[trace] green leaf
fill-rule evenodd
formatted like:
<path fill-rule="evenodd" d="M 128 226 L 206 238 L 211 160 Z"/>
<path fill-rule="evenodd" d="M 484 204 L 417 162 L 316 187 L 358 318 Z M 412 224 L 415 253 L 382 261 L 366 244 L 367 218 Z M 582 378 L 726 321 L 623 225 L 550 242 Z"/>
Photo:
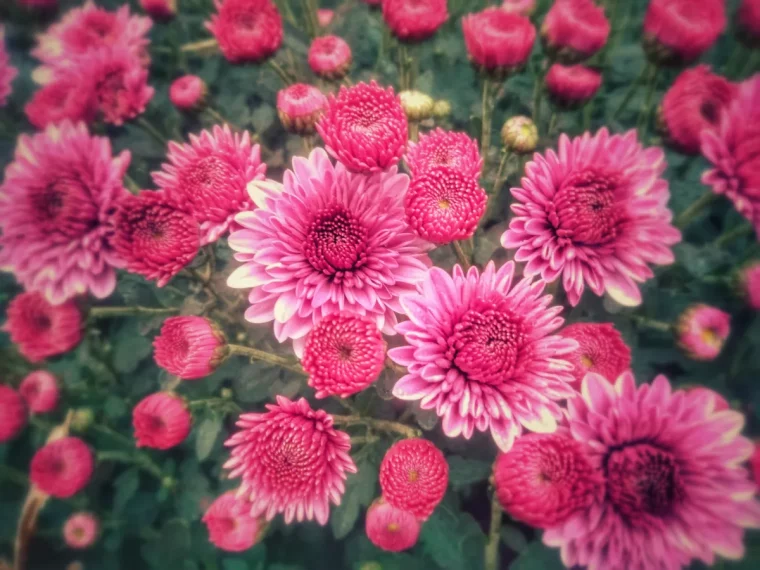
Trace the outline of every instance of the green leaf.
<path fill-rule="evenodd" d="M 114 482 L 114 486 L 116 490 L 114 496 L 114 510 L 117 512 L 121 511 L 129 502 L 133 497 L 139 488 L 139 473 L 137 468 L 131 468 L 120 475 Z"/>
<path fill-rule="evenodd" d="M 561 561 L 559 551 L 544 545 L 539 539 L 530 544 L 510 566 L 509 570 L 563 570 L 564 566 Z"/>
<path fill-rule="evenodd" d="M 115 395 L 112 395 L 107 397 L 103 407 L 106 417 L 111 420 L 116 420 L 128 415 L 129 409 L 124 400 L 120 397 Z"/>
<path fill-rule="evenodd" d="M 196 455 L 199 461 L 202 461 L 209 457 L 219 436 L 223 426 L 222 419 L 216 416 L 204 419 L 200 424 L 196 434 Z"/>
<path fill-rule="evenodd" d="M 447 458 L 449 465 L 449 484 L 456 489 L 460 487 L 480 482 L 488 479 L 492 468 L 491 463 L 484 461 L 466 458 L 454 455 Z"/>
<path fill-rule="evenodd" d="M 524 534 L 520 528 L 515 525 L 505 524 L 502 527 L 500 535 L 501 539 L 508 548 L 513 551 L 519 553 L 523 552 L 528 547 L 528 542 Z"/>
<path fill-rule="evenodd" d="M 184 558 L 190 549 L 191 543 L 188 523 L 182 519 L 174 519 L 167 521 L 161 529 L 160 546 L 164 559 L 173 561 Z"/>
<path fill-rule="evenodd" d="M 426 552 L 441 568 L 455 570 L 468 567 L 468 562 L 465 557 L 462 545 L 462 537 L 459 533 L 460 522 L 458 513 L 452 510 L 446 505 L 441 504 L 425 523 L 420 534 L 420 540 Z"/>
<path fill-rule="evenodd" d="M 248 570 L 248 566 L 244 560 L 239 559 L 225 558 L 222 562 L 222 566 L 223 570 Z"/>
<path fill-rule="evenodd" d="M 358 518 L 362 507 L 368 506 L 375 496 L 375 492 L 378 475 L 377 466 L 368 460 L 359 463 L 357 473 L 349 476 L 346 485 L 346 491 L 341 500 L 341 504 L 334 508 L 330 516 L 330 522 L 334 537 L 339 540 L 345 538 L 353 529 Z"/>
<path fill-rule="evenodd" d="M 152 344 L 150 339 L 140 332 L 139 327 L 139 321 L 136 319 L 130 319 L 123 324 L 113 338 L 113 365 L 116 370 L 121 373 L 130 373 L 134 371 L 142 360 L 149 356 L 152 352 Z"/>

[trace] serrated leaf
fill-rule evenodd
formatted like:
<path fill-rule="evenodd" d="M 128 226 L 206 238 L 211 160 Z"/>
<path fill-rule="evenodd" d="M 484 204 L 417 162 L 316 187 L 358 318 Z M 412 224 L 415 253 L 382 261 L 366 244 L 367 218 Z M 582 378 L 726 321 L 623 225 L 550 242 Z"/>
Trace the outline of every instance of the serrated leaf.
<path fill-rule="evenodd" d="M 142 360 L 149 356 L 152 352 L 152 341 L 140 332 L 138 319 L 132 319 L 125 322 L 119 329 L 113 339 L 113 366 L 120 373 L 130 373 L 134 371 Z"/>
<path fill-rule="evenodd" d="M 196 443 L 195 447 L 198 460 L 202 461 L 209 457 L 212 451 L 222 429 L 223 424 L 221 418 L 215 416 L 204 419 L 198 427 L 196 435 Z"/>
<path fill-rule="evenodd" d="M 425 523 L 420 534 L 420 540 L 426 552 L 441 568 L 453 570 L 464 568 L 468 565 L 460 545 L 460 537 L 458 533 L 459 521 L 456 513 L 441 505 L 436 510 Z"/>
<path fill-rule="evenodd" d="M 129 502 L 133 497 L 139 488 L 139 471 L 135 468 L 131 468 L 120 475 L 114 482 L 114 486 L 116 490 L 114 496 L 114 511 L 121 511 Z"/>
<path fill-rule="evenodd" d="M 449 484 L 456 489 L 463 486 L 480 482 L 486 480 L 490 475 L 492 467 L 490 462 L 466 458 L 454 455 L 447 458 L 449 465 Z"/>
<path fill-rule="evenodd" d="M 369 461 L 362 461 L 358 466 L 358 472 L 348 477 L 346 484 L 346 491 L 341 500 L 341 504 L 333 509 L 330 516 L 330 522 L 334 537 L 339 540 L 345 538 L 354 527 L 359 516 L 362 507 L 368 506 L 375 496 L 378 474 L 376 465 Z"/>

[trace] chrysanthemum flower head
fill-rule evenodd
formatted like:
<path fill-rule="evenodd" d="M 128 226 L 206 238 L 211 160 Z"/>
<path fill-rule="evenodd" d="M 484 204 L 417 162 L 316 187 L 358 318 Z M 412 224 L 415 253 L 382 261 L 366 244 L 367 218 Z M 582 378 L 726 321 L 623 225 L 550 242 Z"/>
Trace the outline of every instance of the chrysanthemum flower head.
<path fill-rule="evenodd" d="M 545 282 L 526 278 L 513 285 L 515 267 L 513 262 L 506 263 L 497 271 L 492 261 L 481 274 L 474 266 L 466 273 L 456 264 L 451 275 L 436 267 L 430 269 L 421 283 L 417 294 L 404 296 L 401 303 L 409 320 L 397 325 L 396 330 L 405 337 L 407 345 L 389 350 L 390 358 L 409 370 L 396 384 L 392 393 L 402 400 L 419 400 L 422 409 L 434 409 L 443 420 L 442 427 L 447 436 L 470 438 L 475 431 L 490 431 L 497 445 L 506 452 L 524 429 L 545 433 L 554 432 L 563 413 L 557 401 L 573 396 L 571 364 L 566 358 L 578 346 L 576 341 L 550 334 L 562 325 L 561 306 L 549 307 L 552 295 L 542 295 Z"/>
<path fill-rule="evenodd" d="M 235 491 L 228 491 L 217 498 L 207 509 L 202 519 L 208 530 L 210 542 L 222 550 L 230 552 L 242 552 L 251 548 L 260 540 L 266 529 L 265 521 L 250 515 L 250 504 L 247 500 L 237 497 Z"/>
<path fill-rule="evenodd" d="M 313 410 L 304 397 L 294 402 L 277 395 L 277 404 L 267 405 L 268 412 L 242 414 L 236 423 L 240 430 L 227 440 L 225 445 L 231 448 L 231 458 L 223 466 L 230 470 L 230 478 L 241 477 L 242 481 L 238 495 L 251 501 L 251 517 L 265 516 L 268 521 L 281 512 L 289 525 L 292 521 L 315 520 L 323 526 L 328 521 L 330 503 L 339 504 L 344 490 L 347 473 L 356 473 L 356 467 L 348 452 L 351 446 L 348 434 L 334 429 L 332 417 L 322 410 Z"/>
<path fill-rule="evenodd" d="M 8 305 L 6 322 L 4 329 L 10 335 L 11 341 L 17 345 L 20 353 L 31 362 L 38 362 L 50 357 L 65 353 L 78 345 L 82 337 L 82 315 L 75 302 L 70 300 L 58 305 L 51 305 L 41 293 L 27 292 L 17 295 Z"/>
<path fill-rule="evenodd" d="M 442 500 L 447 488 L 449 468 L 443 453 L 430 441 L 418 437 L 399 441 L 387 451 L 380 466 L 379 479 L 383 497 L 389 503 L 399 509 L 410 512 L 419 519 L 427 519 Z"/>
<path fill-rule="evenodd" d="M 19 392 L 23 398 L 29 410 L 33 413 L 47 413 L 52 411 L 57 407 L 60 396 L 60 391 L 58 386 L 58 382 L 55 376 L 49 372 L 44 370 L 37 370 L 27 375 L 22 381 L 19 387 Z"/>
<path fill-rule="evenodd" d="M 251 209 L 253 205 L 246 188 L 253 181 L 265 179 L 266 164 L 261 161 L 260 145 L 252 144 L 249 132 L 233 134 L 227 125 L 221 126 L 217 125 L 211 130 L 204 130 L 198 136 L 190 134 L 190 142 L 185 144 L 170 142 L 166 161 L 162 166 L 162 170 L 152 174 L 155 184 L 172 198 L 185 206 L 200 226 L 202 245 L 216 241 L 233 227 L 235 214 Z"/>
<path fill-rule="evenodd" d="M 541 34 L 547 48 L 553 59 L 557 59 L 566 63 L 577 63 L 590 57 L 600 50 L 606 44 L 611 28 L 610 23 L 605 15 L 604 9 L 596 4 L 593 0 L 556 0 L 545 17 L 541 29 Z"/>
<path fill-rule="evenodd" d="M 190 74 L 186 74 L 176 79 L 170 84 L 169 95 L 170 100 L 175 107 L 182 111 L 196 111 L 200 110 L 205 106 L 208 89 L 204 80 L 199 76 Z"/>
<path fill-rule="evenodd" d="M 521 154 L 528 154 L 534 151 L 538 142 L 538 130 L 534 122 L 529 117 L 523 116 L 512 116 L 504 124 L 500 133 L 501 137 L 502 143 L 507 150 Z"/>
<path fill-rule="evenodd" d="M 111 146 L 108 138 L 91 136 L 84 125 L 65 122 L 32 136 L 20 135 L 13 160 L 6 170 L 4 183 L 0 187 L 0 227 L 2 231 L 0 255 L 0 266 L 12 271 L 20 283 L 29 291 L 41 291 L 50 302 L 58 304 L 78 294 L 90 292 L 98 298 L 105 298 L 113 292 L 116 283 L 114 267 L 121 265 L 118 256 L 111 245 L 113 211 L 126 193 L 121 183 L 130 160 L 130 152 L 124 151 L 117 157 L 111 157 Z"/>
<path fill-rule="evenodd" d="M 568 66 L 556 63 L 550 67 L 545 79 L 547 90 L 552 101 L 561 108 L 572 109 L 582 105 L 592 99 L 602 84 L 602 76 L 600 72 L 592 68 L 581 65 L 572 65 Z"/>
<path fill-rule="evenodd" d="M 97 539 L 100 529 L 100 523 L 98 519 L 94 514 L 87 512 L 78 512 L 71 515 L 64 524 L 63 529 L 63 535 L 67 546 L 76 549 L 85 549 L 93 545 Z"/>
<path fill-rule="evenodd" d="M 432 36 L 448 17 L 447 0 L 382 0 L 382 11 L 384 20 L 394 35 L 400 40 L 410 42 L 423 40 Z"/>
<path fill-rule="evenodd" d="M 743 0 L 736 15 L 736 23 L 738 30 L 739 39 L 749 46 L 754 47 L 760 46 L 760 1 L 756 0 Z"/>
<path fill-rule="evenodd" d="M 89 124 L 95 121 L 97 114 L 97 106 L 91 77 L 79 76 L 68 71 L 63 71 L 54 75 L 52 80 L 41 87 L 23 109 L 29 122 L 38 129 L 44 129 L 49 125 L 68 120 L 75 123 L 81 121 Z"/>
<path fill-rule="evenodd" d="M 333 35 L 328 35 L 315 38 L 311 44 L 308 53 L 308 63 L 314 73 L 321 77 L 334 80 L 344 77 L 350 68 L 352 60 L 352 52 L 350 46 L 343 38 Z"/>
<path fill-rule="evenodd" d="M 712 360 L 718 356 L 730 332 L 730 315 L 714 307 L 703 304 L 695 304 L 686 309 L 679 317 L 676 327 L 677 340 L 680 347 L 692 358 L 698 360 Z"/>
<path fill-rule="evenodd" d="M 157 392 L 142 399 L 133 409 L 132 416 L 136 446 L 164 450 L 177 446 L 185 440 L 189 434 L 192 423 L 192 417 L 183 400 L 178 396 L 169 392 Z"/>
<path fill-rule="evenodd" d="M 274 55 L 282 43 L 283 31 L 282 21 L 276 5 L 272 0 L 214 0 L 217 11 L 205 25 L 209 30 L 215 36 L 224 57 L 232 63 L 260 62 Z"/>
<path fill-rule="evenodd" d="M 326 112 L 317 125 L 317 130 L 324 141 L 327 151 L 351 171 L 372 173 L 386 170 L 395 165 L 403 154 L 408 140 L 407 119 L 399 100 L 392 88 L 384 89 L 373 81 L 369 84 L 361 83 L 349 88 L 341 87 L 337 96 L 330 95 Z"/>
<path fill-rule="evenodd" d="M 404 159 L 413 176 L 420 175 L 433 168 L 443 166 L 456 170 L 465 175 L 477 179 L 480 175 L 483 162 L 478 149 L 478 143 L 463 132 L 446 131 L 439 128 L 429 132 L 420 134 L 418 142 L 410 142 Z"/>
<path fill-rule="evenodd" d="M 8 97 L 11 93 L 12 89 L 12 83 L 18 72 L 16 68 L 10 64 L 10 59 L 5 46 L 5 34 L 4 27 L 0 24 L 0 107 L 4 107 L 7 102 Z"/>
<path fill-rule="evenodd" d="M 334 10 L 330 9 L 325 9 L 321 8 L 317 10 L 317 19 L 320 27 L 328 27 L 334 18 L 335 14 Z"/>
<path fill-rule="evenodd" d="M 384 333 L 391 334 L 396 323 L 395 312 L 401 312 L 398 296 L 412 291 L 430 263 L 426 253 L 428 245 L 417 237 L 404 219 L 403 197 L 408 186 L 408 176 L 397 173 L 395 167 L 384 173 L 366 175 L 349 173 L 341 164 L 333 165 L 324 150 L 317 149 L 307 158 L 293 158 L 293 169 L 285 173 L 283 186 L 270 182 L 253 184 L 248 188 L 257 209 L 237 215 L 236 220 L 244 229 L 231 233 L 229 243 L 241 265 L 228 277 L 228 285 L 235 288 L 251 288 L 249 296 L 250 307 L 244 315 L 249 322 L 260 323 L 274 321 L 275 336 L 281 342 L 294 338 L 294 347 L 300 356 L 304 338 L 313 325 L 326 315 L 346 311 L 370 316 Z"/>
<path fill-rule="evenodd" d="M 195 316 L 178 316 L 166 319 L 162 325 L 160 333 L 153 341 L 154 351 L 154 358 L 158 366 L 183 379 L 197 379 L 210 375 L 224 358 L 226 350 L 226 341 L 224 335 L 215 324 L 203 317 Z"/>
<path fill-rule="evenodd" d="M 605 128 L 593 135 L 589 133 L 571 140 L 565 135 L 560 136 L 558 153 L 550 150 L 543 156 L 536 154 L 533 161 L 527 164 L 521 188 L 511 188 L 516 201 L 511 207 L 515 215 L 500 242 L 508 249 L 517 249 L 514 260 L 526 263 L 524 271 L 527 276 L 540 275 L 546 283 L 561 278 L 570 303 L 577 305 L 587 284 L 596 295 L 606 293 L 621 305 L 634 306 L 641 303 L 641 294 L 637 284 L 653 276 L 650 264 L 671 264 L 675 258 L 670 248 L 681 240 L 681 233 L 671 225 L 672 214 L 667 205 L 669 194 L 667 181 L 661 177 L 666 165 L 662 148 L 642 148 L 634 129 L 623 135 L 611 135 Z"/>
<path fill-rule="evenodd" d="M 381 549 L 392 552 L 398 552 L 408 549 L 415 545 L 418 539 L 422 524 L 412 513 L 395 507 L 380 497 L 372 503 L 366 512 L 365 529 L 366 535 L 374 545 Z"/>
<path fill-rule="evenodd" d="M 46 444 L 35 453 L 32 459 L 30 469 L 30 481 L 45 493 L 57 498 L 68 498 L 82 490 L 91 478 L 94 467 L 94 462 L 92 454 L 86 443 L 79 438 L 67 436 Z"/>
<path fill-rule="evenodd" d="M 742 268 L 739 274 L 739 284 L 741 292 L 749 306 L 753 309 L 760 310 L 760 261 L 755 261 Z"/>
<path fill-rule="evenodd" d="M 327 97 L 315 86 L 301 83 L 297 83 L 280 90 L 277 95 L 277 109 L 278 115 L 284 127 L 289 131 L 303 135 L 314 134 L 317 121 L 322 115 L 327 104 Z"/>
<path fill-rule="evenodd" d="M 559 334 L 564 337 L 576 340 L 579 346 L 568 358 L 573 365 L 573 374 L 576 381 L 580 382 L 588 372 L 594 372 L 613 382 L 624 372 L 630 368 L 631 358 L 631 351 L 620 334 L 611 323 L 576 323 L 563 328 Z"/>
<path fill-rule="evenodd" d="M 527 17 L 516 13 L 511 13 L 496 7 L 490 7 L 480 12 L 466 15 L 462 19 L 462 26 L 465 44 L 469 59 L 476 68 L 495 76 L 501 78 L 520 69 L 526 64 L 534 45 L 536 34 L 536 29 Z"/>
<path fill-rule="evenodd" d="M 702 386 L 693 386 L 686 389 L 687 392 L 693 395 L 696 394 L 703 396 L 714 401 L 714 407 L 715 411 L 719 411 L 731 409 L 731 406 L 724 396 L 717 392 L 709 388 Z"/>
<path fill-rule="evenodd" d="M 519 438 L 509 452 L 499 454 L 494 466 L 494 485 L 499 501 L 504 509 L 510 516 L 535 527 L 546 528 L 562 523 L 579 511 L 586 509 L 603 493 L 603 479 L 601 471 L 592 466 L 584 448 L 563 429 L 553 434 L 527 434 Z"/>
<path fill-rule="evenodd" d="M 177 0 L 139 0 L 141 8 L 152 18 L 159 21 L 168 21 L 175 17 L 177 12 Z"/>
<path fill-rule="evenodd" d="M 27 412 L 24 401 L 18 392 L 8 385 L 0 384 L 0 417 L 2 417 L 2 421 L 0 421 L 0 444 L 14 438 L 25 426 L 27 422 Z"/>
<path fill-rule="evenodd" d="M 588 507 L 544 532 L 543 541 L 548 545 L 561 548 L 562 561 L 567 567 L 580 566 L 593 570 L 668 569 L 678 570 L 696 559 L 710 566 L 717 555 L 737 560 L 743 553 L 742 537 L 744 528 L 760 527 L 760 504 L 755 497 L 756 487 L 743 464 L 752 454 L 752 442 L 739 435 L 745 420 L 740 413 L 729 410 L 718 411 L 712 398 L 699 393 L 673 391 L 665 376 L 658 376 L 652 384 L 637 386 L 631 372 L 626 372 L 613 385 L 605 378 L 592 373 L 584 379 L 580 396 L 568 401 L 567 419 L 571 436 L 582 446 L 594 468 L 602 470 L 605 482 L 604 493 Z"/>

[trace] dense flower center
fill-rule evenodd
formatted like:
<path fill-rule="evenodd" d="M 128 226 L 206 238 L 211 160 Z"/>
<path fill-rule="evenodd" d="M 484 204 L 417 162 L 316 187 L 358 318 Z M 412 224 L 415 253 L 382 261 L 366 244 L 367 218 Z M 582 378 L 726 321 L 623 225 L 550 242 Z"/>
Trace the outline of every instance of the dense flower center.
<path fill-rule="evenodd" d="M 359 268 L 366 263 L 366 244 L 368 232 L 364 225 L 342 206 L 335 206 L 321 209 L 315 217 L 309 228 L 304 246 L 304 253 L 312 266 L 317 270 L 328 276 L 340 276 L 344 272 Z"/>
<path fill-rule="evenodd" d="M 601 172 L 592 168 L 588 168 L 568 175 L 556 194 L 554 201 L 549 207 L 549 221 L 554 227 L 557 236 L 561 242 L 565 241 L 567 245 L 604 245 L 616 239 L 620 232 L 620 228 L 625 219 L 625 211 L 623 206 L 617 199 L 620 180 L 617 174 Z"/>
<path fill-rule="evenodd" d="M 237 177 L 236 170 L 218 156 L 212 155 L 202 158 L 180 173 L 180 185 L 184 190 L 183 194 L 195 202 L 202 202 L 208 198 L 218 196 L 219 189 L 226 188 L 235 183 Z"/>
<path fill-rule="evenodd" d="M 97 213 L 95 206 L 89 198 L 87 188 L 76 176 L 61 176 L 44 186 L 30 190 L 29 198 L 31 207 L 35 213 L 41 230 L 48 232 L 56 232 L 70 238 L 79 237 L 87 233 L 97 225 Z"/>
<path fill-rule="evenodd" d="M 714 100 L 707 100 L 703 101 L 700 107 L 700 113 L 705 120 L 712 124 L 717 124 L 719 117 L 719 109 L 718 105 Z"/>
<path fill-rule="evenodd" d="M 672 507 L 683 497 L 683 487 L 680 480 L 679 468 L 675 458 L 671 453 L 646 443 L 636 443 L 614 451 L 608 457 L 606 463 L 608 496 L 611 503 L 621 515 L 635 522 L 640 515 L 666 516 L 672 512 Z"/>
<path fill-rule="evenodd" d="M 272 445 L 266 446 L 262 459 L 262 466 L 266 469 L 270 479 L 275 482 L 281 491 L 301 493 L 312 487 L 315 482 L 318 468 L 314 461 L 314 454 L 306 444 L 314 434 L 285 432 L 273 433 Z"/>

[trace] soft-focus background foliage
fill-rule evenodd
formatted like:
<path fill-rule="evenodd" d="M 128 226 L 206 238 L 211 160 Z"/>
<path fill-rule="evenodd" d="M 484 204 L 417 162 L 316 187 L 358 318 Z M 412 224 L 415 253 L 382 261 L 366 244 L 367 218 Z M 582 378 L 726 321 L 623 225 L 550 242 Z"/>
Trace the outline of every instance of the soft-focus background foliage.
<path fill-rule="evenodd" d="M 153 362 L 151 341 L 164 317 L 131 317 L 100 320 L 88 327 L 86 338 L 76 350 L 51 362 L 49 368 L 63 380 L 64 400 L 55 416 L 34 421 L 21 437 L 0 447 L 0 557 L 9 555 L 31 455 L 44 441 L 50 426 L 70 407 L 92 409 L 96 422 L 83 436 L 101 455 L 93 482 L 72 500 L 54 500 L 44 509 L 31 551 L 31 568 L 62 568 L 77 559 L 88 569 L 235 570 L 358 569 L 362 570 L 481 568 L 489 516 L 488 477 L 496 449 L 489 436 L 478 434 L 470 441 L 443 437 L 434 415 L 411 406 L 412 417 L 445 452 L 450 463 L 450 491 L 424 528 L 419 542 L 413 550 L 397 555 L 380 552 L 364 537 L 363 512 L 378 493 L 377 472 L 380 459 L 392 440 L 384 438 L 354 454 L 360 472 L 350 477 L 341 508 L 333 508 L 329 525 L 274 523 L 265 541 L 242 555 L 230 555 L 213 548 L 199 519 L 208 503 L 231 484 L 223 479 L 221 466 L 227 456 L 222 447 L 238 408 L 258 411 L 277 394 L 314 396 L 301 379 L 279 368 L 232 358 L 212 376 L 179 389 L 193 404 L 194 428 L 189 440 L 169 452 L 136 452 L 120 438 L 131 438 L 130 411 L 135 403 L 169 379 Z M 732 314 L 732 334 L 720 357 L 709 364 L 688 360 L 676 347 L 670 335 L 639 326 L 588 292 L 579 306 L 566 313 L 568 321 L 614 322 L 632 348 L 635 372 L 640 382 L 664 372 L 677 385 L 703 384 L 718 391 L 746 415 L 749 435 L 760 433 L 760 321 L 721 278 L 760 251 L 754 237 L 741 238 L 722 248 L 712 245 L 717 236 L 743 222 L 727 201 L 720 201 L 686 231 L 674 266 L 659 269 L 643 288 L 644 304 L 636 314 L 671 323 L 688 304 L 700 300 Z M 265 156 L 271 177 L 278 179 L 292 155 L 303 153 L 300 138 L 284 133 L 273 106 L 282 82 L 267 66 L 232 66 L 220 56 L 182 55 L 179 45 L 209 37 L 202 24 L 213 10 L 212 0 L 179 0 L 180 17 L 151 29 L 151 83 L 157 91 L 144 117 L 170 138 L 180 139 L 214 123 L 206 114 L 195 120 L 182 115 L 168 103 L 169 81 L 186 72 L 199 74 L 210 86 L 212 107 L 238 126 L 257 132 L 270 150 Z M 480 136 L 480 89 L 477 77 L 467 61 L 459 21 L 460 14 L 485 7 L 485 0 L 449 0 L 450 21 L 433 38 L 412 50 L 419 71 L 415 87 L 453 105 L 448 126 Z M 618 8 L 610 43 L 595 61 L 604 67 L 604 85 L 589 111 L 594 130 L 606 124 L 616 133 L 634 126 L 646 93 L 641 88 L 617 121 L 610 116 L 646 62 L 639 40 L 645 0 L 610 0 Z M 323 6 L 338 9 L 331 31 L 347 39 L 354 53 L 353 82 L 373 78 L 396 85 L 395 48 L 378 12 L 358 0 L 323 0 Z M 34 36 L 50 23 L 31 17 L 9 0 L 3 0 L 0 9 L 12 62 L 20 70 L 9 105 L 0 112 L 0 167 L 9 164 L 18 133 L 31 131 L 22 108 L 35 89 L 30 74 L 36 64 L 29 54 Z M 160 291 L 139 277 L 121 273 L 117 292 L 106 304 L 182 307 L 182 313 L 198 314 L 205 294 L 197 284 L 180 277 Z M 542 546 L 534 530 L 506 521 L 502 531 L 502 566 L 514 570 L 550 570 L 562 567 L 555 552 Z M 231 269 L 229 250 L 222 239 L 216 246 L 216 268 L 210 285 L 229 296 L 227 332 L 238 343 L 284 351 L 271 336 L 271 325 L 244 325 L 241 305 L 233 309 L 240 293 L 227 290 L 223 282 Z M 128 174 L 142 186 L 152 188 L 149 174 L 161 164 L 166 150 L 136 125 L 106 129 L 116 152 L 129 148 L 133 157 Z M 698 180 L 707 163 L 701 158 L 690 159 L 668 150 L 671 208 L 678 214 L 707 190 Z M 530 114 L 535 70 L 544 56 L 537 42 L 529 69 L 505 82 L 494 116 L 494 146 L 501 123 L 512 114 Z M 84 508 L 100 515 L 105 531 L 95 547 L 81 554 L 64 548 L 60 528 L 67 515 Z M 356 399 L 357 407 L 377 417 L 398 417 L 404 405 L 390 397 L 394 377 L 385 376 Z M 306 81 L 316 81 L 305 62 L 309 38 L 286 23 L 284 46 L 276 58 Z M 497 241 L 507 224 L 506 207 L 476 235 L 476 262 L 508 257 Z M 702 60 L 735 79 L 747 60 L 732 58 L 736 43 L 730 30 Z M 18 382 L 31 368 L 0 334 L 0 375 L 3 381 Z M 760 537 L 752 532 L 747 535 L 747 557 L 740 563 L 723 562 L 721 568 L 760 569 Z M 580 134 L 584 111 L 560 114 L 556 132 Z M 0 314 L 19 289 L 10 275 L 0 273 Z M 435 263 L 448 269 L 455 261 L 448 247 L 432 253 Z M 660 80 L 657 100 L 677 73 L 669 70 Z M 99 0 L 99 4 L 113 8 L 125 0 Z M 539 22 L 549 3 L 544 0 L 535 17 Z M 79 2 L 62 0 L 60 13 Z M 317 405 L 338 412 L 336 404 L 322 401 Z M 649 144 L 661 142 L 650 128 Z M 736 2 L 728 0 L 728 14 L 734 14 Z M 553 146 L 557 140 L 542 140 L 541 147 Z M 486 176 L 488 189 L 493 182 L 493 169 Z M 205 266 L 202 254 L 194 265 Z M 507 184 L 518 182 L 513 172 Z"/>

